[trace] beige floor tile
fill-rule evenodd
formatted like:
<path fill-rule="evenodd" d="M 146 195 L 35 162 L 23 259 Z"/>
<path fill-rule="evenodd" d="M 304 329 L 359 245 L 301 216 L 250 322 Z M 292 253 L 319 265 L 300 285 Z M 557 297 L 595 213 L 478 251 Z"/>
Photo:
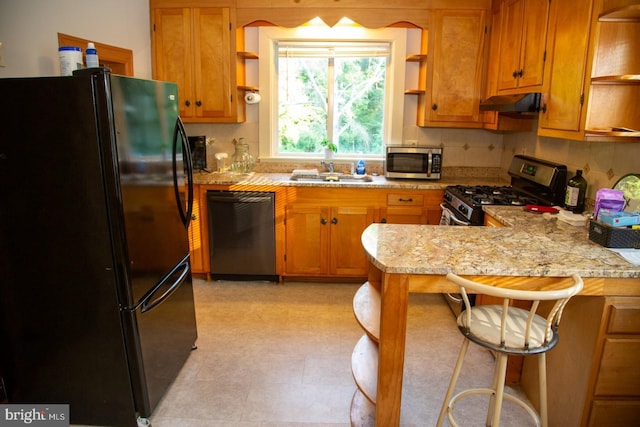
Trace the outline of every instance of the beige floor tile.
<path fill-rule="evenodd" d="M 153 427 L 220 427 L 349 427 L 349 405 L 355 388 L 350 369 L 352 348 L 362 334 L 352 312 L 352 298 L 360 284 L 287 282 L 282 285 L 259 282 L 210 282 L 194 280 L 199 333 L 198 346 L 152 417 Z M 462 340 L 451 312 L 440 295 L 410 295 L 403 393 L 402 427 L 421 427 L 434 425 Z M 471 345 L 460 382 L 460 387 L 489 385 L 494 359 L 489 353 Z M 515 416 L 505 413 L 502 426 L 530 426 L 524 415 L 514 409 Z M 483 415 L 470 414 L 477 420 L 468 425 L 484 425 L 483 404 L 477 403 L 461 409 Z"/>

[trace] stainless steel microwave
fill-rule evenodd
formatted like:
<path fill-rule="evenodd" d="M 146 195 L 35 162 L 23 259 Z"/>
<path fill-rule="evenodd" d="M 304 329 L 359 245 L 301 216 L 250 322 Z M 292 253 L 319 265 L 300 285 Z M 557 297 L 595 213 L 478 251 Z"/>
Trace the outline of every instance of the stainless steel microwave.
<path fill-rule="evenodd" d="M 441 178 L 442 158 L 442 148 L 438 147 L 395 146 L 388 146 L 386 150 L 385 169 L 385 177 L 390 178 L 429 179 L 436 180 Z"/>

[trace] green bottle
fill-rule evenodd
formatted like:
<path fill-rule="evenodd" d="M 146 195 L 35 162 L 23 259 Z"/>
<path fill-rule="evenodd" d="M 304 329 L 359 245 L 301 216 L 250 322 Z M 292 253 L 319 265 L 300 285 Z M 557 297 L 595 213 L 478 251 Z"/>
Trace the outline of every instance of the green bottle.
<path fill-rule="evenodd" d="M 582 213 L 585 208 L 585 198 L 587 186 L 587 182 L 582 176 L 582 170 L 577 170 L 576 175 L 569 180 L 567 184 L 565 196 L 565 208 L 574 213 Z"/>

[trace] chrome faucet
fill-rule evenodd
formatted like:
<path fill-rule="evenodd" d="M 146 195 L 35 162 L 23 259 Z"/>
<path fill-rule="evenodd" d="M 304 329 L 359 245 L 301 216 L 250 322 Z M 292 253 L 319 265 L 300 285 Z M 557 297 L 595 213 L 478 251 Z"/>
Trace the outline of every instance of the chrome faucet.
<path fill-rule="evenodd" d="M 332 173 L 334 172 L 334 163 L 332 162 L 328 162 L 328 163 L 323 160 L 321 161 L 321 165 L 325 167 L 327 171 L 327 172 Z"/>

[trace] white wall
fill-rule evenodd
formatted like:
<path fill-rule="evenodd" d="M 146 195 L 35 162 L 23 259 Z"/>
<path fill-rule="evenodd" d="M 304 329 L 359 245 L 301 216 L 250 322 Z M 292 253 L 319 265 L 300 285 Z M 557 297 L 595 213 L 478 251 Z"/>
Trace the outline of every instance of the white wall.
<path fill-rule="evenodd" d="M 132 50 L 134 55 L 134 73 L 136 77 L 151 78 L 150 29 L 149 0 L 0 0 L 0 41 L 3 45 L 5 66 L 0 68 L 0 77 L 46 76 L 59 75 L 58 45 L 57 36 L 58 32 Z"/>

